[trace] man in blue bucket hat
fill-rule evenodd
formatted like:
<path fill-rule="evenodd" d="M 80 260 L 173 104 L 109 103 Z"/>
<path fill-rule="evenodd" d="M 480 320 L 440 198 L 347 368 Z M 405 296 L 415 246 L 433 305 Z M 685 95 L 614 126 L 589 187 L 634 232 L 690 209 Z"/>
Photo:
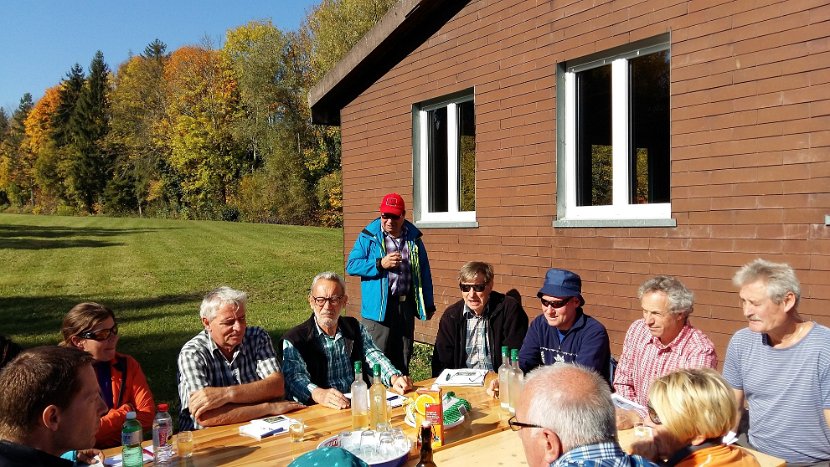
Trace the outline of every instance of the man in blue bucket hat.
<path fill-rule="evenodd" d="M 610 342 L 606 329 L 600 322 L 584 313 L 583 308 L 585 301 L 581 292 L 581 277 L 570 270 L 552 268 L 547 271 L 544 282 L 537 294 L 541 302 L 542 314 L 536 317 L 531 323 L 522 345 L 519 355 L 519 363 L 522 370 L 526 373 L 541 365 L 549 365 L 561 362 L 578 364 L 595 370 L 609 381 Z"/>

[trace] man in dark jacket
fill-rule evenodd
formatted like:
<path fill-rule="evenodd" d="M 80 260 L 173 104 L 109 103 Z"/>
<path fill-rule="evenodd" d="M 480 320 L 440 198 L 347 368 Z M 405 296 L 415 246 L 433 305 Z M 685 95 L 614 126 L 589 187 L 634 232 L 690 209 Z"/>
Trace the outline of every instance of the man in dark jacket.
<path fill-rule="evenodd" d="M 520 303 L 514 299 L 492 290 L 494 273 L 491 265 L 485 262 L 467 262 L 459 271 L 459 284 L 463 298 L 446 309 L 440 321 L 432 361 L 432 375 L 437 376 L 446 368 L 476 368 L 496 371 L 502 362 L 500 348 L 505 345 L 511 348 L 517 348 L 521 345 L 528 327 L 528 318 Z"/>

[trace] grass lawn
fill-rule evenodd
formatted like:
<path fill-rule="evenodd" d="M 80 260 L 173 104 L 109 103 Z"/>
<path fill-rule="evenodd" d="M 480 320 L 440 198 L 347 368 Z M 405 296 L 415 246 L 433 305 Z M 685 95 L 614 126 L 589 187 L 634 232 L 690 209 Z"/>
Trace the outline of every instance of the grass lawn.
<path fill-rule="evenodd" d="M 175 382 L 176 358 L 181 346 L 202 328 L 197 315 L 202 295 L 218 285 L 227 285 L 249 292 L 248 323 L 265 328 L 276 342 L 284 332 L 305 319 L 310 311 L 306 299 L 310 281 L 316 273 L 327 270 L 343 273 L 342 229 L 233 223 L 102 217 L 60 217 L 0 214 L 0 331 L 25 347 L 59 342 L 61 321 L 66 312 L 79 301 L 97 301 L 113 309 L 119 321 L 119 351 L 133 355 L 141 363 L 157 401 L 179 405 Z"/>

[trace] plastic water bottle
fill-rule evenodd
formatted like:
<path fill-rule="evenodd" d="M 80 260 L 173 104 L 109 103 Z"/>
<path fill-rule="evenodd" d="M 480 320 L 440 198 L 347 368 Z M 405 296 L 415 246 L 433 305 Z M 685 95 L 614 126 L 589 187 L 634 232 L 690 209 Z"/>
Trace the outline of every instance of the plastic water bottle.
<path fill-rule="evenodd" d="M 127 413 L 126 420 L 122 427 L 122 462 L 123 467 L 142 467 L 143 463 L 143 456 L 141 444 L 142 440 L 142 428 L 140 424 L 136 419 L 136 413 L 131 411 Z"/>
<path fill-rule="evenodd" d="M 363 430 L 368 429 L 369 425 L 368 392 L 368 388 L 366 383 L 363 378 L 362 369 L 362 363 L 355 360 L 354 365 L 355 379 L 351 386 L 351 394 L 352 426 L 353 430 Z"/>
<path fill-rule="evenodd" d="M 518 355 L 518 349 L 511 349 L 511 369 L 509 373 L 509 380 L 508 384 L 509 388 L 509 411 L 511 414 L 515 414 L 517 404 L 520 397 L 523 386 L 523 379 L 524 375 L 519 366 Z"/>
<path fill-rule="evenodd" d="M 499 396 L 501 409 L 508 410 L 509 406 L 509 382 L 508 378 L 511 366 L 511 364 L 508 350 L 508 346 L 501 346 L 502 363 L 498 370 Z"/>
<path fill-rule="evenodd" d="M 157 413 L 154 419 L 152 427 L 153 437 L 154 465 L 168 465 L 172 462 L 173 458 L 172 433 L 173 429 L 171 416 L 168 412 L 168 404 L 164 403 L 160 403 L 157 407 Z"/>

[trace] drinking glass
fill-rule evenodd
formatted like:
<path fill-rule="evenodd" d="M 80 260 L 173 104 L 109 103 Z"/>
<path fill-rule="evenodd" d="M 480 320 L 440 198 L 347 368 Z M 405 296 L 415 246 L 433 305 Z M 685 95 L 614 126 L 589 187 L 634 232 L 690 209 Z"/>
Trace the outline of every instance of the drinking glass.
<path fill-rule="evenodd" d="M 193 433 L 190 431 L 182 431 L 177 434 L 176 440 L 178 455 L 184 458 L 188 458 L 192 457 L 193 451 Z"/>
<path fill-rule="evenodd" d="M 361 455 L 364 457 L 369 458 L 374 456 L 377 450 L 377 445 L 376 432 L 372 430 L 366 430 L 361 433 L 360 448 Z"/>
<path fill-rule="evenodd" d="M 304 435 L 304 425 L 302 419 L 293 419 L 289 425 L 289 431 L 290 437 L 292 442 L 302 442 Z"/>
<path fill-rule="evenodd" d="M 343 431 L 338 436 L 338 443 L 340 447 L 351 452 L 353 454 L 358 454 L 360 443 L 359 432 Z"/>
<path fill-rule="evenodd" d="M 385 460 L 391 459 L 395 457 L 396 452 L 394 439 L 392 433 L 388 432 L 385 432 L 380 434 L 379 441 L 378 454 Z"/>

